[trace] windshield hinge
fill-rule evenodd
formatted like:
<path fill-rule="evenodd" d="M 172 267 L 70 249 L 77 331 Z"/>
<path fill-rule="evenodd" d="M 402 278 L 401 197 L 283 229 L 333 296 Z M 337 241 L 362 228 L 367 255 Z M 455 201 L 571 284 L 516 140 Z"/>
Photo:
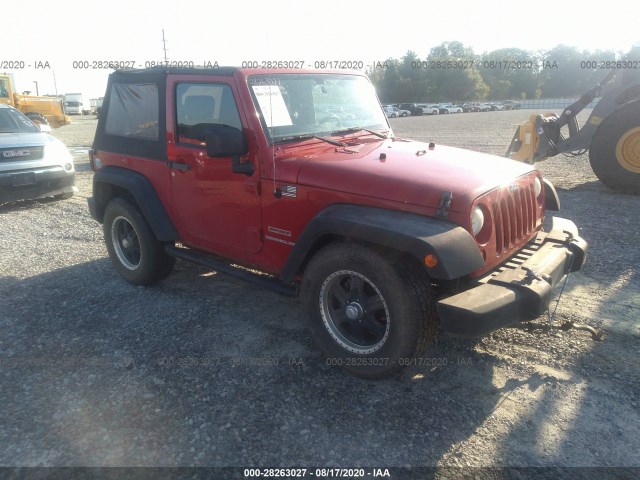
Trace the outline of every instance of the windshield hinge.
<path fill-rule="evenodd" d="M 451 204 L 452 198 L 452 192 L 448 191 L 442 192 L 440 201 L 437 212 L 437 215 L 446 219 L 448 215 L 448 210 Z"/>

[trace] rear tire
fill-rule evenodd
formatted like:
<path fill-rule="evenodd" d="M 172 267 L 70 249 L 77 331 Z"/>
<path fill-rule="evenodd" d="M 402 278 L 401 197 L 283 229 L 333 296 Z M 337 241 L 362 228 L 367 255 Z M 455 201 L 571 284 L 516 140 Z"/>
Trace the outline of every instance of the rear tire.
<path fill-rule="evenodd" d="M 589 153 L 590 163 L 595 174 L 603 183 L 612 189 L 623 193 L 640 194 L 640 99 L 625 103 L 605 119 L 598 128 L 592 139 Z"/>
<path fill-rule="evenodd" d="M 170 256 L 165 252 L 163 243 L 158 241 L 148 223 L 137 207 L 123 198 L 115 198 L 108 203 L 105 211 L 103 225 L 104 236 L 107 249 L 111 260 L 118 273 L 129 282 L 135 285 L 151 285 L 167 277 L 173 270 L 175 263 L 175 258 Z"/>
<path fill-rule="evenodd" d="M 377 379 L 392 375 L 411 363 L 415 357 L 421 355 L 429 342 L 436 335 L 437 315 L 430 283 L 425 271 L 417 262 L 395 258 L 393 264 L 366 246 L 353 243 L 336 243 L 323 248 L 313 257 L 306 268 L 301 286 L 300 300 L 305 311 L 309 329 L 316 343 L 324 354 L 328 365 L 339 366 L 359 377 Z"/>

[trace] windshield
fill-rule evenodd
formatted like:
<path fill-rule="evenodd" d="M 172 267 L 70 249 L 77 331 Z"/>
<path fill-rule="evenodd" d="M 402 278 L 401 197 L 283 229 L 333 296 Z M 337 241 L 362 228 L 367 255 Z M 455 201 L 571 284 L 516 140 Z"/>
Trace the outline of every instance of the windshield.
<path fill-rule="evenodd" d="M 25 116 L 16 110 L 9 108 L 0 108 L 0 133 L 22 133 L 39 132 L 40 130 Z"/>
<path fill-rule="evenodd" d="M 282 141 L 288 138 L 331 135 L 342 130 L 353 130 L 362 129 L 385 132 L 389 130 L 386 118 L 376 97 L 374 89 L 366 77 L 356 75 L 326 74 L 276 74 L 274 75 L 256 75 L 249 77 L 248 81 L 253 99 L 268 137 L 274 142 Z"/>

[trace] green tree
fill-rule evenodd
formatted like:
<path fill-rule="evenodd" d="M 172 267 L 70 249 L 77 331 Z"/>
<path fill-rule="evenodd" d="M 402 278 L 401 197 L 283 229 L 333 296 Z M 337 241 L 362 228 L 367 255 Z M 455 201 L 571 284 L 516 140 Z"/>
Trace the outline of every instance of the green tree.
<path fill-rule="evenodd" d="M 482 54 L 478 62 L 478 68 L 484 81 L 490 88 L 489 97 L 493 99 L 511 99 L 534 98 L 538 87 L 539 57 L 536 53 L 516 48 L 504 48 Z"/>
<path fill-rule="evenodd" d="M 581 62 L 585 60 L 584 52 L 580 52 L 576 47 L 563 45 L 558 45 L 544 54 L 541 60 L 541 67 L 540 77 L 542 96 L 550 98 L 559 97 L 572 97 L 580 94 L 584 90 L 587 74 L 585 69 L 581 67 Z"/>
<path fill-rule="evenodd" d="M 429 101 L 462 101 L 477 100 L 485 98 L 488 92 L 488 88 L 477 70 L 472 66 L 475 59 L 475 55 L 472 49 L 464 46 L 461 42 L 455 41 L 451 42 L 445 42 L 431 49 L 426 61 L 430 67 L 427 74 L 427 89 Z"/>
<path fill-rule="evenodd" d="M 420 67 L 421 61 L 415 52 L 410 50 L 405 53 L 400 62 L 398 69 L 402 78 L 409 81 L 402 84 L 408 89 L 405 93 L 406 102 L 423 102 L 427 94 L 427 82 L 426 71 Z"/>
<path fill-rule="evenodd" d="M 623 57 L 622 53 L 609 50 L 596 50 L 594 51 L 585 51 L 582 53 L 581 68 L 581 76 L 577 79 L 579 89 L 581 93 L 594 86 L 601 81 L 608 72 L 608 69 L 600 67 L 606 67 L 606 62 L 615 60 Z"/>

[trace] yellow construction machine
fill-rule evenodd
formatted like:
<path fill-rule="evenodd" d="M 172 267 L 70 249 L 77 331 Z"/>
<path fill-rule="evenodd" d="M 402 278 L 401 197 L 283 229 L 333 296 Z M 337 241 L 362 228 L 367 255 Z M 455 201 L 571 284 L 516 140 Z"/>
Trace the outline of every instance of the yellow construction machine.
<path fill-rule="evenodd" d="M 531 115 L 528 121 L 518 127 L 505 156 L 515 160 L 532 163 L 560 154 L 571 156 L 583 154 L 588 150 L 591 167 L 598 178 L 607 186 L 617 191 L 625 193 L 640 194 L 640 60 L 620 60 L 620 68 L 609 71 L 602 81 L 588 91 L 575 102 L 564 109 L 560 116 L 553 113 Z M 602 93 L 601 97 L 594 107 L 586 123 L 580 128 L 576 116 Z M 615 78 L 615 79 L 603 93 L 604 86 Z"/>
<path fill-rule="evenodd" d="M 27 116 L 36 124 L 45 125 L 55 128 L 71 123 L 70 117 L 65 115 L 63 107 L 63 99 L 57 97 L 39 96 L 15 93 L 12 75 L 4 73 L 0 73 L 0 103 L 11 105 Z"/>

